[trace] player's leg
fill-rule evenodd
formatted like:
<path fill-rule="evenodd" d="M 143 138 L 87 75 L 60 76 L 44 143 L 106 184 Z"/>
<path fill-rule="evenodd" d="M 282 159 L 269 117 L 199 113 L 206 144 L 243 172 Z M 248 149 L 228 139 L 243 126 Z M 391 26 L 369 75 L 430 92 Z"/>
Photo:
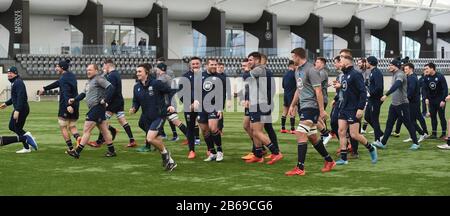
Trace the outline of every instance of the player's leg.
<path fill-rule="evenodd" d="M 62 136 L 68 148 L 68 150 L 72 150 L 73 148 L 73 144 L 71 138 L 69 134 L 68 128 L 69 124 L 69 121 L 66 119 L 59 117 L 58 120 L 58 122 Z"/>
<path fill-rule="evenodd" d="M 439 107 L 438 109 L 438 113 L 440 121 L 442 132 L 441 136 L 438 138 L 442 139 L 445 139 L 446 137 L 447 127 L 447 123 L 445 115 L 445 104 L 444 107 Z"/>
<path fill-rule="evenodd" d="M 123 128 L 127 135 L 129 139 L 129 144 L 126 146 L 129 147 L 133 147 L 137 146 L 130 126 L 127 120 L 126 119 L 124 111 L 120 111 L 116 113 L 116 116 L 119 123 Z"/>
<path fill-rule="evenodd" d="M 97 123 L 95 121 L 87 120 L 86 120 L 83 127 L 83 133 L 80 144 L 79 144 L 75 150 L 70 151 L 66 152 L 71 156 L 77 158 L 79 158 L 81 153 L 85 146 L 88 142 L 90 138 L 92 130 L 95 128 Z"/>
<path fill-rule="evenodd" d="M 98 126 L 102 135 L 103 135 L 104 141 L 106 143 L 108 151 L 105 154 L 106 157 L 112 157 L 116 156 L 115 150 L 114 148 L 112 136 L 109 129 L 108 128 L 109 124 L 108 121 L 105 120 L 98 124 Z"/>

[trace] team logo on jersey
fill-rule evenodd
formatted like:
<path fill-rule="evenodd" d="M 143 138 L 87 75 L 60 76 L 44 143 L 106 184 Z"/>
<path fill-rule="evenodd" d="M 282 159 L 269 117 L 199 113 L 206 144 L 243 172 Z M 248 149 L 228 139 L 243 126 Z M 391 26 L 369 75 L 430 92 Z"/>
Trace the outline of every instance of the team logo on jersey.
<path fill-rule="evenodd" d="M 208 92 L 212 90 L 213 86 L 213 83 L 210 81 L 205 81 L 203 85 L 203 89 Z"/>
<path fill-rule="evenodd" d="M 149 95 L 152 96 L 154 95 L 153 87 L 151 86 L 148 87 Z"/>
<path fill-rule="evenodd" d="M 436 76 L 435 81 L 438 81 L 438 78 Z"/>
<path fill-rule="evenodd" d="M 345 92 L 347 89 L 347 80 L 343 80 L 342 83 L 342 88 Z"/>
<path fill-rule="evenodd" d="M 297 79 L 297 86 L 299 89 L 303 89 L 303 81 L 301 77 L 300 77 L 298 78 Z"/>
<path fill-rule="evenodd" d="M 429 87 L 431 90 L 435 90 L 436 88 L 436 83 L 435 82 L 431 82 L 429 83 Z"/>

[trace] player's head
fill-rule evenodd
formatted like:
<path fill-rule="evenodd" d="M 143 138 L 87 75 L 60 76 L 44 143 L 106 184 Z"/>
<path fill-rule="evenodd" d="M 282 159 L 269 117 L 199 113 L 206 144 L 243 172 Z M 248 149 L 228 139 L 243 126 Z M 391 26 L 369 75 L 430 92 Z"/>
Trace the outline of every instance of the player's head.
<path fill-rule="evenodd" d="M 374 56 L 369 56 L 367 59 L 367 68 L 370 69 L 371 69 L 377 66 L 378 64 L 378 59 Z"/>
<path fill-rule="evenodd" d="M 360 70 L 366 70 L 367 68 L 367 60 L 365 58 L 361 58 L 357 61 L 357 65 Z"/>
<path fill-rule="evenodd" d="M 207 58 L 206 64 L 208 72 L 212 73 L 216 73 L 217 71 L 217 59 L 213 58 L 209 58 L 208 60 Z"/>
<path fill-rule="evenodd" d="M 334 56 L 333 63 L 336 70 L 340 70 L 342 69 L 341 60 L 340 56 L 336 56 L 335 58 Z"/>
<path fill-rule="evenodd" d="M 307 56 L 306 54 L 306 50 L 302 48 L 296 48 L 291 51 L 291 57 L 295 64 L 295 66 L 299 66 L 304 64 L 306 61 Z"/>
<path fill-rule="evenodd" d="M 260 64 L 261 64 L 261 54 L 258 52 L 253 52 L 248 55 L 248 67 L 253 68 L 257 65 Z"/>
<path fill-rule="evenodd" d="M 263 65 L 267 65 L 268 61 L 268 57 L 264 54 L 261 54 L 261 64 Z"/>
<path fill-rule="evenodd" d="M 405 73 L 408 74 L 408 75 L 413 73 L 414 71 L 414 64 L 413 64 L 409 62 L 405 64 L 404 63 L 403 68 Z"/>
<path fill-rule="evenodd" d="M 115 65 L 112 59 L 108 59 L 104 61 L 103 68 L 103 72 L 105 73 L 109 73 L 115 69 Z"/>
<path fill-rule="evenodd" d="M 86 69 L 87 76 L 90 80 L 91 79 L 96 76 L 99 72 L 99 68 L 97 64 L 89 64 Z"/>
<path fill-rule="evenodd" d="M 68 70 L 70 65 L 70 60 L 68 59 L 64 60 L 62 60 L 56 65 L 55 69 L 58 74 L 62 74 L 63 72 Z"/>
<path fill-rule="evenodd" d="M 145 81 L 147 80 L 149 75 L 152 68 L 152 66 L 150 64 L 146 63 L 142 64 L 140 64 L 136 69 L 136 76 L 139 81 Z"/>
<path fill-rule="evenodd" d="M 346 68 L 353 65 L 353 61 L 352 52 L 350 49 L 343 49 L 339 51 L 340 60 L 342 68 Z"/>
<path fill-rule="evenodd" d="M 160 75 L 166 73 L 167 69 L 167 65 L 163 63 L 159 63 L 158 65 L 157 63 L 156 70 L 157 75 Z"/>
<path fill-rule="evenodd" d="M 244 58 L 242 62 L 241 63 L 241 70 L 244 71 L 248 71 L 249 70 L 248 65 L 248 60 L 249 62 L 248 58 Z"/>
<path fill-rule="evenodd" d="M 217 68 L 217 72 L 220 73 L 224 73 L 225 69 L 225 67 L 224 63 L 220 62 L 219 61 Z"/>
<path fill-rule="evenodd" d="M 399 59 L 393 59 L 390 63 L 388 69 L 389 72 L 396 72 L 396 71 L 401 69 L 402 63 Z"/>
<path fill-rule="evenodd" d="M 428 63 L 424 66 L 424 70 L 426 73 L 426 75 L 434 75 L 436 72 L 436 65 L 434 63 L 430 62 Z"/>
<path fill-rule="evenodd" d="M 13 66 L 9 68 L 7 72 L 7 76 L 9 80 L 10 80 L 16 77 L 17 75 L 18 77 L 18 71 L 16 67 L 14 66 Z"/>
<path fill-rule="evenodd" d="M 199 72 L 201 67 L 202 60 L 198 57 L 195 56 L 190 59 L 190 69 L 194 72 Z"/>
<path fill-rule="evenodd" d="M 315 64 L 314 65 L 317 70 L 320 70 L 324 68 L 326 64 L 326 59 L 323 57 L 317 57 L 315 61 Z"/>
<path fill-rule="evenodd" d="M 288 68 L 289 70 L 294 71 L 296 67 L 295 68 L 295 63 L 293 62 L 295 61 L 289 60 L 288 64 Z"/>

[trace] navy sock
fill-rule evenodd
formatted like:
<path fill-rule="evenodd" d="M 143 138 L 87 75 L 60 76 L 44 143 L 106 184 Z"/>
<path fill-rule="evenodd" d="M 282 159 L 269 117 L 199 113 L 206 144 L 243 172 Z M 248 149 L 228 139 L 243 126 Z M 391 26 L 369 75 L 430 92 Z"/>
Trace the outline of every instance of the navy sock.
<path fill-rule="evenodd" d="M 66 145 L 68 146 L 69 150 L 72 150 L 73 149 L 73 145 L 71 139 L 67 140 L 66 141 Z"/>
<path fill-rule="evenodd" d="M 212 134 L 205 134 L 204 137 L 208 150 L 213 154 L 216 154 L 217 153 L 215 148 L 214 145 L 214 141 L 211 135 Z"/>
<path fill-rule="evenodd" d="M 326 161 L 330 162 L 334 161 L 333 160 L 327 151 L 324 145 L 323 144 L 322 140 L 318 140 L 320 141 L 316 144 L 312 146 L 317 150 L 317 151 Z"/>
<path fill-rule="evenodd" d="M 171 130 L 173 134 L 173 137 L 177 137 L 178 135 L 177 134 L 176 127 L 170 120 L 169 123 Z"/>
<path fill-rule="evenodd" d="M 78 137 L 80 137 L 80 134 L 79 133 L 75 133 L 74 135 L 73 133 L 73 136 L 77 141 Z"/>
<path fill-rule="evenodd" d="M 279 150 L 277 146 L 272 143 L 271 143 L 267 145 L 267 149 L 268 147 L 269 149 L 272 153 L 273 154 L 277 155 L 279 154 Z"/>
<path fill-rule="evenodd" d="M 186 137 L 187 133 L 187 128 L 186 127 L 183 123 L 181 124 L 177 127 L 181 130 L 179 131 L 183 131 L 182 132 Z"/>
<path fill-rule="evenodd" d="M 217 147 L 217 151 L 223 152 L 222 151 L 222 142 L 221 138 L 220 131 L 216 131 L 216 132 L 212 134 L 212 139 L 214 142 L 214 143 Z"/>
<path fill-rule="evenodd" d="M 295 117 L 291 117 L 290 120 L 291 130 L 294 131 L 295 129 Z"/>
<path fill-rule="evenodd" d="M 340 155 L 342 160 L 347 161 L 347 151 L 349 150 L 345 149 L 341 149 Z"/>
<path fill-rule="evenodd" d="M 262 158 L 263 154 L 263 151 L 261 147 L 256 147 L 255 150 L 255 156 L 259 158 Z"/>
<path fill-rule="evenodd" d="M 0 146 L 4 146 L 10 144 L 20 142 L 22 142 L 25 140 L 21 141 L 20 138 L 17 136 L 3 136 L 1 137 L 0 138 Z"/>
<path fill-rule="evenodd" d="M 127 123 L 123 126 L 123 127 L 128 136 L 130 140 L 130 141 L 134 141 L 133 133 L 132 133 L 130 125 Z"/>
<path fill-rule="evenodd" d="M 83 145 L 78 145 L 77 149 L 76 147 L 76 151 L 79 155 L 81 153 L 84 147 Z"/>
<path fill-rule="evenodd" d="M 369 151 L 370 152 L 374 151 L 374 147 L 370 144 L 368 142 L 365 144 L 364 145 Z"/>
<path fill-rule="evenodd" d="M 282 130 L 285 130 L 286 118 L 286 116 L 282 116 L 281 119 L 281 126 Z"/>
<path fill-rule="evenodd" d="M 107 144 L 108 151 L 111 152 L 115 152 L 115 151 L 113 143 L 109 144 Z"/>
<path fill-rule="evenodd" d="M 298 163 L 297 165 L 299 169 L 304 170 L 304 165 L 306 157 L 307 149 L 307 143 L 298 143 Z"/>

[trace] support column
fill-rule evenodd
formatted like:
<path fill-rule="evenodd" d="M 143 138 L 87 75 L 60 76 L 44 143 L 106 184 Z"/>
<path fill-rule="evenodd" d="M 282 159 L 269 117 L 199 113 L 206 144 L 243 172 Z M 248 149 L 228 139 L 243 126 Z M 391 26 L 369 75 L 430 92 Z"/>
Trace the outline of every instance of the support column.
<path fill-rule="evenodd" d="M 104 34 L 103 21 L 103 5 L 95 3 L 89 0 L 88 0 L 85 8 L 83 12 L 79 15 L 73 16 L 69 16 L 69 23 L 75 27 L 83 33 L 83 45 L 103 45 Z"/>
<path fill-rule="evenodd" d="M 294 25 L 290 26 L 291 32 L 301 37 L 305 40 L 306 44 L 305 43 L 305 48 L 311 52 L 317 54 L 318 56 L 322 56 L 323 54 L 323 18 L 314 14 L 311 13 L 307 21 L 302 25 Z"/>
<path fill-rule="evenodd" d="M 345 27 L 341 28 L 333 28 L 333 34 L 334 34 L 342 38 L 347 41 L 348 45 L 347 48 L 352 50 L 354 58 L 355 57 L 360 57 L 365 56 L 365 27 L 364 20 L 360 19 L 353 15 L 350 21 Z"/>
<path fill-rule="evenodd" d="M 401 55 L 402 45 L 402 26 L 401 22 L 398 21 L 391 18 L 389 22 L 384 28 L 377 30 L 371 30 L 371 35 L 372 35 L 385 42 L 386 43 L 385 56 L 383 57 L 390 58 L 397 57 Z"/>
<path fill-rule="evenodd" d="M 420 43 L 420 49 L 419 58 L 436 58 L 437 50 L 437 38 L 436 25 L 428 21 L 425 21 L 421 28 L 416 31 L 406 31 L 404 35 Z"/>
<path fill-rule="evenodd" d="M 254 23 L 244 23 L 244 31 L 245 31 L 253 35 L 259 39 L 259 48 L 263 50 L 269 48 L 275 48 L 273 49 L 267 49 L 271 51 L 265 53 L 271 55 L 276 55 L 278 52 L 274 50 L 277 48 L 277 18 L 276 14 L 271 13 L 265 10 L 264 10 L 262 15 L 258 21 Z"/>
<path fill-rule="evenodd" d="M 218 9 L 214 7 L 212 7 L 210 12 L 208 16 L 204 20 L 200 21 L 192 21 L 192 28 L 196 30 L 206 36 L 207 40 L 206 47 L 226 47 L 225 22 L 225 12 Z"/>
<path fill-rule="evenodd" d="M 147 45 L 156 46 L 156 56 L 157 58 L 161 57 L 168 58 L 168 12 L 167 8 L 161 6 L 155 3 L 154 3 L 151 11 L 147 17 L 141 18 L 135 18 L 134 23 L 135 27 L 139 28 L 144 32 L 149 35 L 149 41 Z"/>
<path fill-rule="evenodd" d="M 9 41 L 7 49 L 8 49 L 8 56 L 15 56 L 16 53 L 29 53 L 30 33 L 30 16 L 29 1 L 13 0 L 13 1 L 9 9 L 4 12 L 0 13 L 0 24 L 4 26 L 9 32 Z"/>

